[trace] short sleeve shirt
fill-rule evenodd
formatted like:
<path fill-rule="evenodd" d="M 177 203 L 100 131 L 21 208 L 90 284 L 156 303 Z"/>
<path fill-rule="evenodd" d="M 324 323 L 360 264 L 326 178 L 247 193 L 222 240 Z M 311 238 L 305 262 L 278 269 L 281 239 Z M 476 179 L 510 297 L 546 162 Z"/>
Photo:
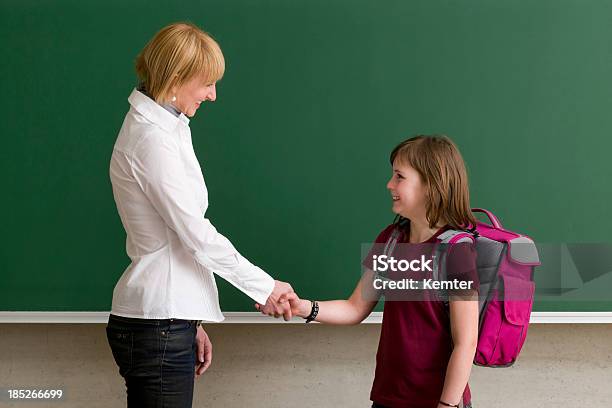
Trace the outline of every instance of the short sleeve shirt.
<path fill-rule="evenodd" d="M 436 408 L 442 392 L 447 367 L 452 350 L 452 342 L 448 306 L 441 299 L 413 300 L 391 300 L 387 297 L 385 301 L 382 327 L 376 359 L 376 370 L 370 399 L 378 404 L 392 408 Z M 448 279 L 471 280 L 477 283 L 476 256 L 473 245 L 461 245 L 461 251 L 450 250 L 447 254 Z M 382 231 L 376 239 L 376 243 L 383 244 L 388 240 L 396 225 L 390 225 Z M 425 243 L 433 244 L 437 242 L 437 237 L 448 228 L 444 226 Z M 408 243 L 409 232 L 407 229 L 399 236 L 398 243 Z M 466 386 L 463 396 L 464 405 L 471 401 L 469 386 Z M 372 270 L 371 252 L 362 264 Z"/>

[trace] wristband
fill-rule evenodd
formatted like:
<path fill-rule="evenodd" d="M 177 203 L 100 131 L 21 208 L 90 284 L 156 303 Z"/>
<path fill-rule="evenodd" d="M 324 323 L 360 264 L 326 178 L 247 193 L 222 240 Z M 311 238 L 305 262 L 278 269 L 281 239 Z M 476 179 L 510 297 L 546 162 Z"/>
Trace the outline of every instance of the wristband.
<path fill-rule="evenodd" d="M 310 315 L 305 318 L 306 320 L 305 324 L 306 323 L 309 323 L 314 320 L 315 320 L 319 310 L 319 306 L 317 301 L 315 300 L 311 300 L 312 306 L 311 312 Z"/>
<path fill-rule="evenodd" d="M 445 402 L 441 400 L 440 399 L 439 404 L 440 404 L 444 406 L 449 407 L 459 408 L 459 407 L 458 403 L 457 405 L 453 405 Z"/>

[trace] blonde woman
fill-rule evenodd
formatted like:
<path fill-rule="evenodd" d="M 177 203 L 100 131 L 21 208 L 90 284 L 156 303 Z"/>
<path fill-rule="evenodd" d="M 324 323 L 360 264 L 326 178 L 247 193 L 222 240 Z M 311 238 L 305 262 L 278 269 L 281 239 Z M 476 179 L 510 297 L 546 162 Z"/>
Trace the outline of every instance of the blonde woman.
<path fill-rule="evenodd" d="M 125 379 L 128 407 L 192 407 L 194 379 L 209 367 L 212 356 L 212 346 L 199 321 L 223 321 L 213 274 L 218 274 L 260 304 L 270 314 L 291 319 L 289 304 L 280 302 L 281 296 L 293 293 L 290 285 L 275 280 L 240 254 L 226 237 L 220 234 L 204 215 L 208 205 L 208 195 L 201 169 L 193 149 L 189 122 L 203 103 L 216 100 L 216 83 L 223 76 L 225 63 L 220 47 L 209 35 L 190 23 L 175 23 L 161 29 L 145 47 L 136 59 L 136 71 L 141 84 L 128 97 L 130 106 L 114 146 L 110 166 L 110 176 L 114 197 L 121 220 L 127 234 L 126 250 L 132 261 L 115 286 L 107 331 L 107 337 L 121 376 Z"/>

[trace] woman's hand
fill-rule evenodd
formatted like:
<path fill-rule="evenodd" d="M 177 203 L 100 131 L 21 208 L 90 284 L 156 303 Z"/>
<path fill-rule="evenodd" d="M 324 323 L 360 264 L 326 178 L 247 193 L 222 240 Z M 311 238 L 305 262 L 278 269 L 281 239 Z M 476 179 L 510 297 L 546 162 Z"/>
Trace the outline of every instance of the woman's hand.
<path fill-rule="evenodd" d="M 289 283 L 276 280 L 274 288 L 267 300 L 265 306 L 258 303 L 255 304 L 255 308 L 259 311 L 270 316 L 278 317 L 283 316 L 284 320 L 287 321 L 291 320 L 292 314 L 290 307 L 287 303 L 287 299 L 285 295 L 293 293 L 293 289 Z"/>
<path fill-rule="evenodd" d="M 210 365 L 212 360 L 212 345 L 209 338 L 207 334 L 202 327 L 198 325 L 196 336 L 196 344 L 197 348 L 196 353 L 197 360 L 196 364 L 195 377 L 198 377 L 206 371 Z"/>

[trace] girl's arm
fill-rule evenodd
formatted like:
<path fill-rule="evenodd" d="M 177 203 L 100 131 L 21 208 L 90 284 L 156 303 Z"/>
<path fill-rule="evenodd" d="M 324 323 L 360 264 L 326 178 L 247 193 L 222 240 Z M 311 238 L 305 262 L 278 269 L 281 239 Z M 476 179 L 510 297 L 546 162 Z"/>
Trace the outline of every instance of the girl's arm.
<path fill-rule="evenodd" d="M 318 302 L 319 310 L 315 321 L 323 323 L 341 325 L 350 325 L 357 324 L 364 320 L 371 312 L 378 302 L 379 292 L 374 289 L 372 285 L 374 274 L 371 270 L 366 270 L 349 299 L 345 300 L 335 300 Z M 287 296 L 292 308 L 292 314 L 305 318 L 310 315 L 312 307 L 311 301 L 302 299 L 293 294 Z"/>
<path fill-rule="evenodd" d="M 450 299 L 450 313 L 451 331 L 453 342 L 453 350 L 447 368 L 444 386 L 440 400 L 453 405 L 458 404 L 461 400 L 467 383 L 469 378 L 477 344 L 478 330 L 478 300 L 457 300 Z M 438 408 L 444 408 L 444 405 L 439 403 Z"/>

